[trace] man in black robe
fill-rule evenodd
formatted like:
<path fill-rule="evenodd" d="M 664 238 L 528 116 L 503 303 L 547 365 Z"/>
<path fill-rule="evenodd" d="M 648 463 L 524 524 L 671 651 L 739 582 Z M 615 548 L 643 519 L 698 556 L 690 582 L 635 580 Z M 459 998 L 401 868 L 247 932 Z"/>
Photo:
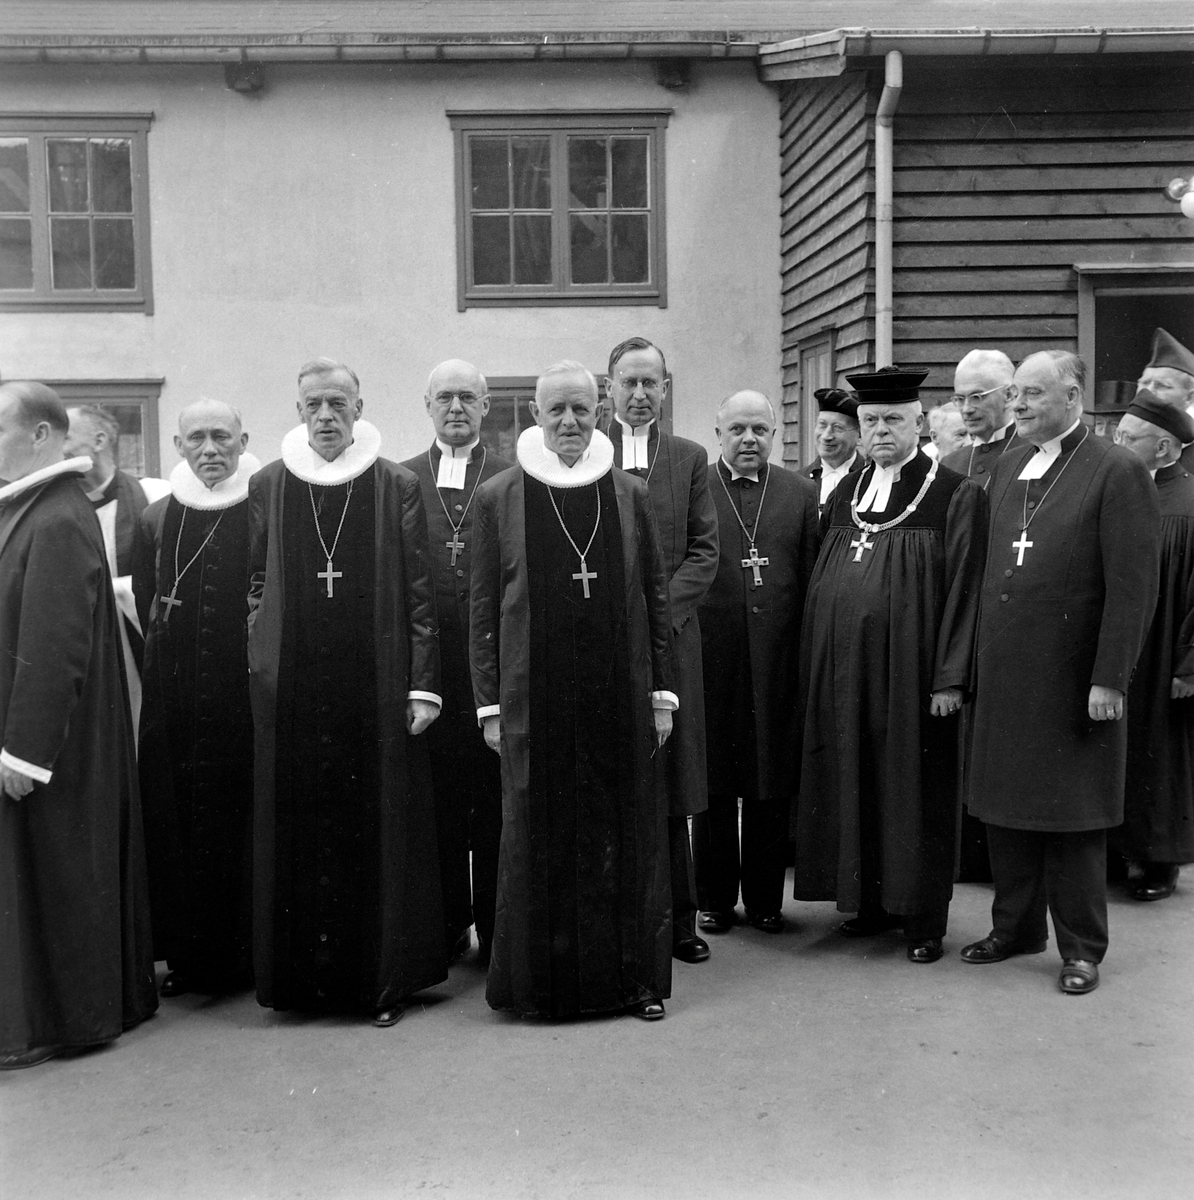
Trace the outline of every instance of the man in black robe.
<path fill-rule="evenodd" d="M 941 959 L 952 890 L 960 799 L 957 772 L 958 712 L 973 687 L 972 660 L 985 547 L 986 503 L 982 489 L 918 450 L 923 417 L 917 391 L 927 371 L 890 369 L 847 377 L 858 393 L 863 446 L 871 465 L 839 487 L 822 518 L 823 544 L 812 583 L 802 638 L 801 677 L 806 709 L 800 789 L 795 816 L 795 897 L 809 901 L 836 900 L 839 910 L 858 913 L 840 927 L 845 936 L 860 937 L 902 926 L 910 962 L 927 964 Z"/>
<path fill-rule="evenodd" d="M 1001 457 L 990 486 L 990 537 L 977 650 L 976 697 L 970 783 L 970 810 L 986 824 L 995 891 L 991 934 L 961 951 L 964 962 L 994 964 L 1016 954 L 1042 952 L 1047 942 L 1046 909 L 1051 913 L 1063 963 L 1058 985 L 1067 995 L 1089 992 L 1099 984 L 1098 965 L 1107 950 L 1106 830 L 1123 822 L 1126 740 L 1123 700 L 1157 601 L 1160 524 L 1157 491 L 1138 457 L 1093 435 L 1081 419 L 1086 367 L 1072 352 L 1053 350 L 1030 355 L 1015 371 L 1017 432 L 1028 444 Z"/>
<path fill-rule="evenodd" d="M 502 755 L 503 811 L 496 922 L 486 998 L 494 1009 L 554 1017 L 623 1011 L 648 1020 L 662 1018 L 670 990 L 672 945 L 666 801 L 655 784 L 652 756 L 670 735 L 677 699 L 671 688 L 668 583 L 646 485 L 614 467 L 611 442 L 596 428 L 601 409 L 596 381 L 578 362 L 562 362 L 539 377 L 532 412 L 537 423 L 519 437 L 518 465 L 484 484 L 478 491 L 471 605 L 470 645 L 475 701 L 487 744 Z"/>
<path fill-rule="evenodd" d="M 1181 409 L 1194 417 L 1194 353 L 1162 327 L 1154 329 L 1149 362 L 1143 369 L 1137 382 L 1139 388 L 1147 389 L 1161 402 Z M 1183 469 L 1194 473 L 1194 444 L 1185 448 L 1181 458 Z"/>
<path fill-rule="evenodd" d="M 139 762 L 157 958 L 167 961 L 169 972 L 160 989 L 164 997 L 191 991 L 220 992 L 246 986 L 250 977 L 250 864 L 253 781 L 253 732 L 247 665 L 245 607 L 249 583 L 248 481 L 261 464 L 243 451 L 248 439 L 236 410 L 224 403 L 202 399 L 181 411 L 175 446 L 182 458 L 170 475 L 171 495 L 152 503 L 142 515 L 133 566 L 133 588 L 146 637 Z"/>
<path fill-rule="evenodd" d="M 674 957 L 692 964 L 709 958 L 709 944 L 695 933 L 697 899 L 688 818 L 708 808 L 701 638 L 698 609 L 716 573 L 718 557 L 717 518 L 708 484 L 707 455 L 702 446 L 663 431 L 658 422 L 671 382 L 662 351 L 644 338 L 635 337 L 622 342 L 611 351 L 606 387 L 615 411 L 610 430 L 615 465 L 643 479 L 649 490 L 669 582 L 673 640 L 673 680 L 679 703 L 670 739 L 656 756 L 656 779 L 668 798 Z"/>
<path fill-rule="evenodd" d="M 390 1026 L 401 1017 L 407 996 L 447 978 L 434 808 L 424 732 L 440 710 L 437 632 L 424 511 L 418 481 L 410 471 L 379 457 L 380 433 L 362 419 L 357 376 L 343 364 L 319 358 L 300 369 L 298 411 L 303 423 L 283 438 L 282 458 L 259 471 L 250 482 L 250 571 L 248 651 L 255 732 L 254 880 L 254 971 L 259 1003 L 276 1008 L 341 1009 L 370 1012 L 376 1025 Z"/>
<path fill-rule="evenodd" d="M 814 396 L 818 404 L 818 415 L 814 431 L 818 458 L 801 469 L 800 474 L 813 480 L 819 487 L 819 512 L 823 509 L 834 489 L 847 474 L 863 466 L 863 457 L 858 451 L 859 432 L 856 397 L 849 391 L 837 388 L 816 389 Z"/>
<path fill-rule="evenodd" d="M 1128 736 L 1123 824 L 1110 832 L 1110 846 L 1142 871 L 1128 882 L 1128 895 L 1145 902 L 1172 896 L 1182 863 L 1194 861 L 1194 477 L 1179 464 L 1183 445 L 1194 442 L 1194 423 L 1183 409 L 1162 402 L 1147 389 L 1139 391 L 1116 429 L 1116 441 L 1136 454 L 1151 472 L 1161 508 L 1161 576 L 1157 607 L 1127 694 Z"/>
<path fill-rule="evenodd" d="M 485 744 L 476 720 L 468 655 L 469 605 L 475 495 L 478 485 L 512 465 L 480 445 L 480 428 L 491 404 L 486 381 L 476 367 L 461 360 L 448 360 L 431 371 L 424 403 L 435 427 L 435 440 L 427 451 L 401 464 L 418 476 L 428 525 L 430 553 L 438 609 L 443 709 L 427 733 L 435 797 L 446 941 L 454 961 L 469 948 L 469 926 L 476 925 L 480 963 L 488 963 L 493 937 L 497 867 L 501 827 L 501 782 L 499 761 Z"/>
<path fill-rule="evenodd" d="M 708 811 L 693 818 L 694 855 L 701 929 L 723 933 L 736 923 L 739 892 L 750 924 L 767 933 L 779 933 L 789 841 L 789 815 L 796 784 L 798 732 L 796 718 L 800 624 L 817 549 L 817 489 L 806 477 L 767 464 L 776 429 L 774 411 L 766 395 L 746 390 L 729 396 L 718 409 L 716 426 L 722 455 L 706 469 L 718 516 L 720 553 L 716 577 L 700 608 L 707 731 Z"/>
<path fill-rule="evenodd" d="M 157 1008 L 132 728 L 125 694 L 115 606 L 99 524 L 77 481 L 92 465 L 86 456 L 62 461 L 68 416 L 56 393 L 39 383 L 15 382 L 0 386 L 0 1070 L 28 1067 L 68 1051 L 109 1042 Z"/>

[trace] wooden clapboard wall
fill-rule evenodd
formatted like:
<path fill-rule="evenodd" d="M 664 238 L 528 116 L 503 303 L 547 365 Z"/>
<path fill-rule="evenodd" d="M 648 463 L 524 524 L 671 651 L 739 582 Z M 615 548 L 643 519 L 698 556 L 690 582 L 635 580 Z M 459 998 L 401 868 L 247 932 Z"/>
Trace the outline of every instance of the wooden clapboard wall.
<path fill-rule="evenodd" d="M 868 72 L 856 72 L 832 79 L 806 80 L 788 87 L 781 104 L 781 200 L 782 230 L 784 463 L 797 464 L 800 459 L 800 343 L 832 328 L 836 374 L 867 365 L 873 343 L 873 117 L 877 95 L 868 85 Z"/>
<path fill-rule="evenodd" d="M 1194 73 L 1189 56 L 1086 56 L 1064 58 L 939 60 L 905 58 L 905 83 L 895 121 L 894 359 L 930 366 L 926 405 L 952 392 L 953 365 L 973 346 L 1000 348 L 1016 361 L 1044 347 L 1078 350 L 1077 262 L 1152 263 L 1188 260 L 1194 247 L 1194 227 L 1161 192 L 1168 179 L 1194 168 Z"/>

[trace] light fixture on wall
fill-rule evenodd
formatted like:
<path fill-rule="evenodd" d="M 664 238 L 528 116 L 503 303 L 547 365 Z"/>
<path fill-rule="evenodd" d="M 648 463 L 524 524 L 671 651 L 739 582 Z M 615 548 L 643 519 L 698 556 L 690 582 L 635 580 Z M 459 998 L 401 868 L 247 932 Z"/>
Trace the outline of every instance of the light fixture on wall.
<path fill-rule="evenodd" d="M 1178 203 L 1184 216 L 1194 221 L 1194 176 L 1186 178 L 1178 177 L 1171 180 L 1164 190 L 1168 198 Z"/>
<path fill-rule="evenodd" d="M 258 63 L 239 62 L 226 64 L 224 69 L 225 77 L 225 85 L 229 89 L 245 95 L 259 93 L 264 89 L 265 80 L 263 66 Z"/>

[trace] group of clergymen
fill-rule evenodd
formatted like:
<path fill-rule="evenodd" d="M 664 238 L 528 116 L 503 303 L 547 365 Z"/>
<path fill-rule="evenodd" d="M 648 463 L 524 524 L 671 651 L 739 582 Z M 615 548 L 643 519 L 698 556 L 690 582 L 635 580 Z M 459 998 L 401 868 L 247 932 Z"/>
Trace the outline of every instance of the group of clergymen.
<path fill-rule="evenodd" d="M 316 358 L 298 373 L 298 417 L 275 462 L 260 467 L 235 408 L 203 399 L 181 412 L 169 493 L 154 501 L 114 464 L 115 430 L 103 409 L 67 409 L 45 385 L 0 384 L 0 1064 L 14 1068 L 110 1040 L 157 1007 L 154 960 L 167 960 L 162 996 L 254 987 L 263 1006 L 361 1012 L 386 1027 L 470 949 L 473 926 L 493 1008 L 552 1018 L 599 1011 L 662 1018 L 674 957 L 693 964 L 710 956 L 699 930 L 722 934 L 741 920 L 777 934 L 793 840 L 796 900 L 836 902 L 851 938 L 902 928 L 912 963 L 938 961 L 962 843 L 994 881 L 992 933 L 960 952 L 972 964 L 1044 950 L 1051 913 L 1068 994 L 1093 990 L 1107 945 L 1107 830 L 1133 865 L 1132 894 L 1150 900 L 1172 892 L 1179 863 L 1194 860 L 1189 696 L 1194 693 L 1194 481 L 1178 460 L 1194 436 L 1194 355 L 1162 331 L 1114 446 L 1082 422 L 1085 366 L 1073 353 L 1044 350 L 1014 368 L 1002 352 L 971 351 L 957 367 L 954 398 L 972 441 L 944 459 L 920 451 L 922 371 L 887 368 L 818 394 L 817 461 L 798 474 L 768 465 L 777 417 L 763 393 L 740 390 L 717 407 L 718 458 L 659 427 L 671 383 L 662 350 L 640 337 L 615 346 L 608 364 L 609 436 L 594 376 L 570 360 L 544 370 L 512 465 L 479 440 L 490 402 L 483 374 L 459 359 L 432 370 L 424 402 L 436 435 L 425 452 L 400 465 L 385 459 L 349 366 Z"/>

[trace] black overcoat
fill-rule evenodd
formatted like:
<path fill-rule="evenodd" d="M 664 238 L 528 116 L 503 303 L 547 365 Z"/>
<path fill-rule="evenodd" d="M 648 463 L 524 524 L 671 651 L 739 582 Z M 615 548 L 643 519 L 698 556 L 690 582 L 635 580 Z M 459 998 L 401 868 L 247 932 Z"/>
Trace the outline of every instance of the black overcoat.
<path fill-rule="evenodd" d="M 1026 443 L 1018 436 L 1013 425 L 1002 439 L 985 443 L 977 443 L 959 448 L 941 460 L 943 466 L 972 479 L 985 491 L 989 488 L 995 466 L 1004 454 L 1023 447 Z"/>

